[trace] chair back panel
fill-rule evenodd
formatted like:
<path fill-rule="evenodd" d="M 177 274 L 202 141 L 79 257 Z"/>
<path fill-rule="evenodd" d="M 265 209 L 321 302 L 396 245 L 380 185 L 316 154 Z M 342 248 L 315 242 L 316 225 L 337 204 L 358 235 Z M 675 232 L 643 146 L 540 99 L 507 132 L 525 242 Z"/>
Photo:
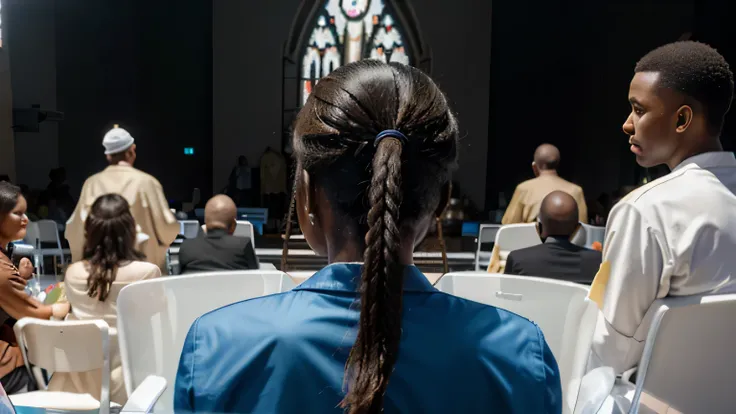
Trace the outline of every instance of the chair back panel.
<path fill-rule="evenodd" d="M 122 289 L 118 298 L 118 331 L 126 388 L 129 394 L 150 375 L 163 376 L 169 384 L 174 384 L 180 356 L 186 336 L 193 322 L 205 313 L 236 302 L 278 292 L 288 284 L 282 278 L 287 277 L 283 272 L 250 270 L 251 271 L 212 272 L 154 279 L 131 284 Z M 166 390 L 157 405 L 157 410 L 170 413 L 173 409 L 173 386 Z"/>
<path fill-rule="evenodd" d="M 59 234 L 59 228 L 56 222 L 49 220 L 41 220 L 36 222 L 38 227 L 39 233 L 39 240 L 44 243 L 55 243 L 59 249 L 61 248 Z"/>
<path fill-rule="evenodd" d="M 481 270 L 481 266 L 486 269 L 491 258 L 491 251 L 486 252 L 482 250 L 482 244 L 487 243 L 495 242 L 496 236 L 498 231 L 501 227 L 501 225 L 495 224 L 481 224 L 479 228 L 476 254 L 475 261 L 475 270 L 477 271 Z"/>
<path fill-rule="evenodd" d="M 237 221 L 236 229 L 233 235 L 240 237 L 249 237 L 255 249 L 255 233 L 254 229 L 253 224 L 248 221 L 242 220 Z"/>
<path fill-rule="evenodd" d="M 85 321 L 50 321 L 31 318 L 24 318 L 16 324 L 15 328 L 17 338 L 25 344 L 29 363 L 52 372 L 81 372 L 104 368 L 104 357 L 109 345 L 108 325 L 102 321 L 93 320 Z"/>
<path fill-rule="evenodd" d="M 736 359 L 733 354 L 733 345 L 736 341 L 736 294 L 697 296 L 667 298 L 657 301 L 649 311 L 656 311 L 640 364 L 633 406 L 638 406 L 638 413 L 659 412 L 704 413 L 733 413 L 736 405 L 736 396 L 733 389 L 736 382 Z"/>
<path fill-rule="evenodd" d="M 26 235 L 23 241 L 37 249 L 40 245 L 40 231 L 39 227 L 38 222 L 29 222 L 27 228 Z"/>
<path fill-rule="evenodd" d="M 584 374 L 591 346 L 592 336 L 596 321 L 597 311 L 596 305 L 587 299 L 588 290 L 586 286 L 568 282 L 533 277 L 491 274 L 484 272 L 460 272 L 444 275 L 437 285 L 439 290 L 471 300 L 511 311 L 536 323 L 541 329 L 550 348 L 558 363 L 562 380 L 563 396 L 570 407 L 574 407 L 580 380 Z"/>
<path fill-rule="evenodd" d="M 515 224 L 505 225 L 500 228 L 497 233 L 495 243 L 499 248 L 500 252 L 507 252 L 541 244 L 541 240 L 534 223 L 525 223 L 521 224 Z"/>
<path fill-rule="evenodd" d="M 198 221 L 194 220 L 183 220 L 179 221 L 180 225 L 180 232 L 186 239 L 196 238 L 199 232 L 200 226 Z"/>

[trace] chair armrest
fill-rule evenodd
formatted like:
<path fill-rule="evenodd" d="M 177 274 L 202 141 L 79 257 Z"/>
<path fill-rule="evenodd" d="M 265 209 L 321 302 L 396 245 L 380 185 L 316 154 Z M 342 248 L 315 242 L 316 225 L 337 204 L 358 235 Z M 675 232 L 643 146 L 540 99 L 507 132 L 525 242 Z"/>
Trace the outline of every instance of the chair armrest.
<path fill-rule="evenodd" d="M 157 376 L 150 375 L 137 387 L 129 397 L 126 404 L 122 409 L 121 413 L 150 413 L 158 400 L 165 390 L 167 386 L 167 382 L 165 378 Z"/>

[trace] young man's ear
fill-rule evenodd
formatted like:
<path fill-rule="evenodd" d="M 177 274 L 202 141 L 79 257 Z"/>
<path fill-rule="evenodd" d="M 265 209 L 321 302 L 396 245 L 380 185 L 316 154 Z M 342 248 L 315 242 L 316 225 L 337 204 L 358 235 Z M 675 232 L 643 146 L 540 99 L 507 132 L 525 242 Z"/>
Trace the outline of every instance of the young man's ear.
<path fill-rule="evenodd" d="M 684 105 L 677 110 L 676 121 L 676 132 L 680 133 L 684 132 L 691 125 L 693 118 L 693 113 L 692 108 L 688 105 Z"/>

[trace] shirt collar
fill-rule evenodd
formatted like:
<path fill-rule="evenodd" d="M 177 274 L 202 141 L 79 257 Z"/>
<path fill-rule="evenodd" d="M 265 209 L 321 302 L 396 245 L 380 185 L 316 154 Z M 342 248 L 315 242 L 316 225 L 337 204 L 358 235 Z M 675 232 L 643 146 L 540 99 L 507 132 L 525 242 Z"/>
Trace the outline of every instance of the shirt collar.
<path fill-rule="evenodd" d="M 569 239 L 562 236 L 549 236 L 545 239 L 544 243 L 557 244 L 569 244 L 571 243 Z"/>
<path fill-rule="evenodd" d="M 312 276 L 292 290 L 314 290 L 352 292 L 357 292 L 362 268 L 362 264 L 355 264 L 340 263 L 329 265 Z M 418 268 L 413 266 L 406 266 L 404 273 L 404 291 L 415 292 L 436 292 L 437 290 L 421 272 Z"/>
<path fill-rule="evenodd" d="M 720 151 L 715 152 L 708 152 L 695 155 L 684 160 L 673 170 L 673 172 L 681 169 L 693 164 L 703 169 L 718 167 L 736 167 L 736 157 L 733 152 Z"/>
<path fill-rule="evenodd" d="M 6 249 L 1 246 L 0 247 L 0 253 L 4 254 L 8 259 L 11 259 L 13 254 L 14 246 L 12 242 L 10 244 L 9 242 L 7 249 Z"/>
<path fill-rule="evenodd" d="M 206 234 L 209 237 L 221 238 L 229 233 L 227 231 L 226 229 L 218 228 L 214 228 L 212 229 L 208 229 Z"/>

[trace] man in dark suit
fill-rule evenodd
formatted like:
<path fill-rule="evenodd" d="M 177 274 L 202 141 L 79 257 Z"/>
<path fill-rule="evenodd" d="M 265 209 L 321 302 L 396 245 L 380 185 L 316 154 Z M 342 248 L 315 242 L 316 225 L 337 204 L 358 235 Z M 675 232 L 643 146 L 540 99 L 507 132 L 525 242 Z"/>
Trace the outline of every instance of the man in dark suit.
<path fill-rule="evenodd" d="M 225 195 L 217 195 L 208 201 L 205 207 L 205 221 L 207 232 L 193 239 L 188 239 L 182 243 L 179 254 L 179 261 L 182 273 L 187 273 L 222 270 L 238 270 L 259 269 L 258 261 L 250 238 L 233 236 L 236 227 L 237 207 L 231 198 Z"/>
<path fill-rule="evenodd" d="M 600 252 L 588 249 L 572 244 L 570 239 L 581 226 L 578 220 L 578 208 L 575 199 L 567 193 L 560 191 L 554 191 L 544 198 L 541 205 L 538 226 L 539 232 L 544 244 L 512 251 L 507 258 L 505 269 L 506 274 L 535 276 L 568 281 L 590 284 L 600 267 L 602 256 Z"/>

